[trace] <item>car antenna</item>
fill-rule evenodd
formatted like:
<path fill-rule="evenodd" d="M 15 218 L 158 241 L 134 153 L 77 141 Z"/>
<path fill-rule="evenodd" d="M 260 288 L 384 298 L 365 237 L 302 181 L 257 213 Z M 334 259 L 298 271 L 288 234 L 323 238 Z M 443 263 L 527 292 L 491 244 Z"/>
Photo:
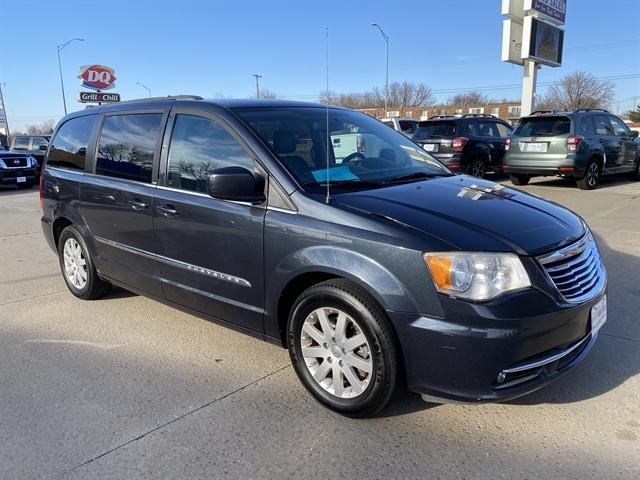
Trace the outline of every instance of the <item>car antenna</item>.
<path fill-rule="evenodd" d="M 329 205 L 331 200 L 330 191 L 330 180 L 329 176 L 330 172 L 329 155 L 330 142 L 329 123 L 329 28 L 325 26 L 326 48 L 326 95 L 325 99 L 326 115 L 326 186 L 326 194 L 325 203 Z"/>

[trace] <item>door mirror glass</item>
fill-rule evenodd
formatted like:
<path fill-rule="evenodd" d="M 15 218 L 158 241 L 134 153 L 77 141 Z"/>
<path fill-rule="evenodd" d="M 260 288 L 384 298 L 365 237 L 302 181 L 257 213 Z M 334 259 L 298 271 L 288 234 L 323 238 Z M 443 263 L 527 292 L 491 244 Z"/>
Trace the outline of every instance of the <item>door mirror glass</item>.
<path fill-rule="evenodd" d="M 257 172 L 253 172 L 243 167 L 235 166 L 223 167 L 209 171 L 207 179 L 207 192 L 211 197 L 225 200 L 246 202 L 256 204 L 264 202 L 266 198 L 264 194 L 265 180 L 263 176 Z"/>
<path fill-rule="evenodd" d="M 639 136 L 639 132 L 634 130 L 631 130 L 630 133 L 631 138 L 637 138 Z"/>

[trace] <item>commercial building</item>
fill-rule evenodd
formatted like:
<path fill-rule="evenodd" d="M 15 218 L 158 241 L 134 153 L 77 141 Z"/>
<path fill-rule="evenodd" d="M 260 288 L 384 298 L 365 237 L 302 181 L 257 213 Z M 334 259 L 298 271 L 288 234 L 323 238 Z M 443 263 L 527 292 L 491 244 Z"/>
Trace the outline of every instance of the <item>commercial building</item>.
<path fill-rule="evenodd" d="M 451 105 L 436 105 L 429 107 L 405 107 L 388 109 L 385 116 L 384 108 L 373 108 L 361 109 L 362 112 L 379 119 L 400 117 L 405 118 L 412 118 L 420 120 L 425 120 L 436 115 L 453 115 L 476 114 L 490 114 L 496 116 L 513 124 L 517 123 L 521 114 L 520 102 L 512 102 L 510 103 L 489 103 L 478 105 L 455 106 Z"/>

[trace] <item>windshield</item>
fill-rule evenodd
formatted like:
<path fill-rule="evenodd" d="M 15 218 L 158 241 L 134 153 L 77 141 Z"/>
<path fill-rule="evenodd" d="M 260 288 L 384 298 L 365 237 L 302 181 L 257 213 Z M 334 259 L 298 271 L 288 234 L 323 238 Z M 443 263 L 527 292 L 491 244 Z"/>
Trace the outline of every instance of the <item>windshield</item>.
<path fill-rule="evenodd" d="M 561 116 L 563 117 L 546 117 L 534 118 L 536 117 L 522 119 L 521 121 L 514 131 L 514 135 L 526 137 L 527 136 L 549 136 L 564 135 L 570 133 L 570 119 L 567 117 Z"/>
<path fill-rule="evenodd" d="M 305 190 L 311 193 L 323 193 L 328 183 L 337 190 L 357 188 L 375 188 L 398 181 L 414 181 L 432 176 L 452 174 L 447 168 L 401 134 L 365 114 L 348 110 L 314 107 L 276 107 L 272 108 L 238 108 L 234 110 L 270 148 Z M 327 136 L 327 114 L 330 134 Z"/>
<path fill-rule="evenodd" d="M 423 140 L 434 137 L 451 137 L 455 136 L 455 122 L 451 121 L 428 121 L 430 122 L 421 123 L 412 138 L 415 141 Z"/>

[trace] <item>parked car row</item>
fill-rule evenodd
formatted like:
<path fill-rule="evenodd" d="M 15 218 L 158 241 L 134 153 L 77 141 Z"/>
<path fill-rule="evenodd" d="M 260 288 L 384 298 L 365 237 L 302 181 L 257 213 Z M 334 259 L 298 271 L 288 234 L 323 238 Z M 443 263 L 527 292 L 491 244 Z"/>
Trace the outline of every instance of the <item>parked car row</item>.
<path fill-rule="evenodd" d="M 5 185 L 15 185 L 19 188 L 27 189 L 32 187 L 38 183 L 41 169 L 50 139 L 50 135 L 18 135 L 13 138 L 10 149 L 0 145 L 0 184 Z"/>
<path fill-rule="evenodd" d="M 494 116 L 481 114 L 458 116 L 436 116 L 419 123 L 412 139 L 454 171 L 467 173 L 482 178 L 489 171 L 502 171 L 508 174 L 514 185 L 526 185 L 534 176 L 559 176 L 575 179 L 579 188 L 587 190 L 595 189 L 602 175 L 628 173 L 636 180 L 640 180 L 640 147 L 637 139 L 638 133 L 632 130 L 618 117 L 602 109 L 582 109 L 572 112 L 538 111 L 529 116 L 522 118 L 514 130 L 509 124 Z"/>

